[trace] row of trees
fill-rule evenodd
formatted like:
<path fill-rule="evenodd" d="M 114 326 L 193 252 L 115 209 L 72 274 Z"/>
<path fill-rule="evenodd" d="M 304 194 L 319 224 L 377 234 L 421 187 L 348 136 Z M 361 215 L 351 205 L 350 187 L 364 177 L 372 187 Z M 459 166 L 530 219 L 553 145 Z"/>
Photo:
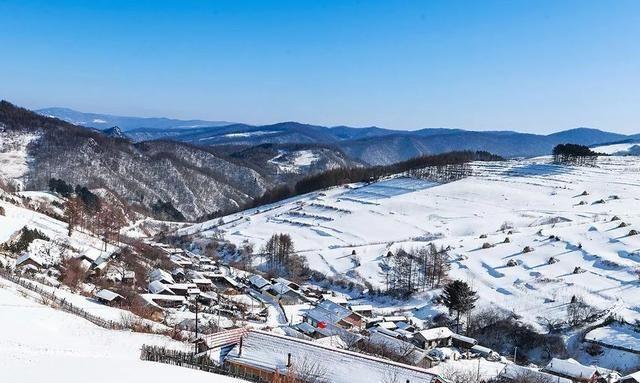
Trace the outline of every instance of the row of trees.
<path fill-rule="evenodd" d="M 431 244 L 426 246 L 408 251 L 401 249 L 397 250 L 396 253 L 389 252 L 380 264 L 381 272 L 385 282 L 387 292 L 395 296 L 405 297 L 417 292 L 440 287 L 446 278 L 449 270 L 448 258 L 448 254 L 446 250 L 442 248 L 438 249 L 435 245 Z"/>
<path fill-rule="evenodd" d="M 554 163 L 560 164 L 585 165 L 594 166 L 598 156 L 603 154 L 592 151 L 589 147 L 582 145 L 567 143 L 569 144 L 560 144 L 555 146 L 552 152 L 554 160 Z"/>

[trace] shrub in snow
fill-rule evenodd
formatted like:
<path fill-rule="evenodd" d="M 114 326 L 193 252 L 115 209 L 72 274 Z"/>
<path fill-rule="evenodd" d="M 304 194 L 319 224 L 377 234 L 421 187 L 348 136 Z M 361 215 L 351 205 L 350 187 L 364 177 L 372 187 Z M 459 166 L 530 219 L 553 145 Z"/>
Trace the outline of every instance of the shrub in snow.
<path fill-rule="evenodd" d="M 582 192 L 581 195 L 581 196 L 585 196 L 589 195 L 589 194 L 586 190 Z"/>
<path fill-rule="evenodd" d="M 602 199 L 596 201 L 592 204 L 603 204 L 606 202 Z"/>
<path fill-rule="evenodd" d="M 355 249 L 353 250 L 352 251 L 351 255 L 355 256 L 356 254 L 356 250 Z"/>
<path fill-rule="evenodd" d="M 633 236 L 638 234 L 638 231 L 634 229 L 633 229 L 629 231 L 628 236 Z"/>
<path fill-rule="evenodd" d="M 5 210 L 4 207 L 0 206 L 0 216 L 5 216 L 6 212 L 5 214 Z"/>
<path fill-rule="evenodd" d="M 486 239 L 487 237 L 487 235 L 485 234 L 483 234 L 478 238 L 482 239 Z"/>
<path fill-rule="evenodd" d="M 578 274 L 586 272 L 586 270 L 579 266 L 576 266 L 574 269 L 573 274 Z"/>
<path fill-rule="evenodd" d="M 617 221 L 621 219 L 616 215 L 617 216 L 613 216 L 611 219 L 612 223 L 614 221 Z"/>
<path fill-rule="evenodd" d="M 581 201 L 577 204 L 580 205 L 586 205 L 587 203 L 587 202 L 583 200 L 584 201 Z"/>
<path fill-rule="evenodd" d="M 554 257 L 550 257 L 548 261 L 546 262 L 549 264 L 554 264 L 559 262 L 559 259 L 558 259 Z"/>
<path fill-rule="evenodd" d="M 530 246 L 525 246 L 522 252 L 524 253 L 528 253 L 533 251 L 534 249 Z"/>
<path fill-rule="evenodd" d="M 518 264 L 518 262 L 516 260 L 512 259 L 507 262 L 506 266 L 511 267 L 517 266 Z"/>
<path fill-rule="evenodd" d="M 514 227 L 513 223 L 509 222 L 510 221 L 506 221 L 501 225 L 500 230 L 500 231 L 504 231 L 503 232 L 507 230 L 513 229 Z"/>
<path fill-rule="evenodd" d="M 487 242 L 486 242 L 482 244 L 482 249 L 486 249 L 494 247 L 493 246 L 493 245 Z"/>
<path fill-rule="evenodd" d="M 628 226 L 628 224 L 624 222 L 621 222 L 618 226 L 618 228 L 623 228 Z"/>
<path fill-rule="evenodd" d="M 502 242 L 505 243 L 510 243 L 510 239 L 509 237 L 505 237 L 504 241 Z"/>
<path fill-rule="evenodd" d="M 597 356 L 601 355 L 603 352 L 602 347 L 599 345 L 594 343 L 590 343 L 586 348 L 585 351 L 590 355 L 594 357 Z"/>

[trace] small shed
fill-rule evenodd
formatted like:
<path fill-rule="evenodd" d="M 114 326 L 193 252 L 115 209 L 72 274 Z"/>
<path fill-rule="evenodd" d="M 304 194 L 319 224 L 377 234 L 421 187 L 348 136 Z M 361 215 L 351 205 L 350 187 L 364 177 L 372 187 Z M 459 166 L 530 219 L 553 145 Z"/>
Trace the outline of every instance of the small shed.
<path fill-rule="evenodd" d="M 437 347 L 447 347 L 452 345 L 452 338 L 453 332 L 449 328 L 445 327 L 437 327 L 433 328 L 424 330 L 417 332 L 414 337 L 414 341 L 420 348 L 427 349 L 431 349 Z"/>
<path fill-rule="evenodd" d="M 477 340 L 473 338 L 464 336 L 457 334 L 453 334 L 452 337 L 452 342 L 453 346 L 458 347 L 458 348 L 467 350 L 470 349 L 478 344 Z"/>
<path fill-rule="evenodd" d="M 46 262 L 40 257 L 36 255 L 29 253 L 25 253 L 19 257 L 16 261 L 16 268 L 21 268 L 25 267 L 30 266 L 30 268 L 34 268 L 39 271 L 45 266 Z"/>
<path fill-rule="evenodd" d="M 110 290 L 106 289 L 102 289 L 94 294 L 94 298 L 99 302 L 103 304 L 110 305 L 116 305 L 122 303 L 125 299 L 123 296 Z"/>

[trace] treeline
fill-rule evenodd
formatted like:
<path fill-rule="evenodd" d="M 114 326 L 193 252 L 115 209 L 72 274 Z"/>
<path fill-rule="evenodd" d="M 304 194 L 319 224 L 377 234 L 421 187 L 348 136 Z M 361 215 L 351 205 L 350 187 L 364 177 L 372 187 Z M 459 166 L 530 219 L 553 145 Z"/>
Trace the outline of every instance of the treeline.
<path fill-rule="evenodd" d="M 592 165 L 595 165 L 598 156 L 604 154 L 593 151 L 588 146 L 566 143 L 568 144 L 560 144 L 555 146 L 552 151 L 554 163 L 561 164 Z"/>
<path fill-rule="evenodd" d="M 337 168 L 304 178 L 293 185 L 283 185 L 267 191 L 261 197 L 254 200 L 251 208 L 279 201 L 291 197 L 314 191 L 349 183 L 362 182 L 372 182 L 384 177 L 400 173 L 413 171 L 424 168 L 431 167 L 446 169 L 454 165 L 462 165 L 474 161 L 497 161 L 504 160 L 503 158 L 485 151 L 456 151 L 445 153 L 418 157 L 386 166 L 360 167 Z"/>
<path fill-rule="evenodd" d="M 396 253 L 389 252 L 380 264 L 381 274 L 385 282 L 386 288 L 386 292 L 391 295 L 402 297 L 407 297 L 416 292 L 423 291 L 440 287 L 446 279 L 449 271 L 448 252 L 442 248 L 438 249 L 434 244 L 429 245 L 416 249 L 408 251 L 401 249 L 397 250 Z"/>
<path fill-rule="evenodd" d="M 93 213 L 97 212 L 100 208 L 100 200 L 98 196 L 92 192 L 85 186 L 76 185 L 75 188 L 61 179 L 51 178 L 48 183 L 50 192 L 55 192 L 66 198 L 70 198 L 74 192 L 81 201 L 87 210 Z"/>

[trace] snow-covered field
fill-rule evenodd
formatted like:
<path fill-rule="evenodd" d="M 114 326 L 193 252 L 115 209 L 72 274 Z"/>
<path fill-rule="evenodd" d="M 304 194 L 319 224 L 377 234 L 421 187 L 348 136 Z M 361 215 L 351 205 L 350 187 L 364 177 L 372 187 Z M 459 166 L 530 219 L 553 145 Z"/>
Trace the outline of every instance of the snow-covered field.
<path fill-rule="evenodd" d="M 226 238 L 237 244 L 247 241 L 254 243 L 257 250 L 274 233 L 290 233 L 299 253 L 306 256 L 311 267 L 328 274 L 347 276 L 381 286 L 380 263 L 387 251 L 401 248 L 410 249 L 433 242 L 439 246 L 451 246 L 451 277 L 469 281 L 479 293 L 482 304 L 492 304 L 517 313 L 532 323 L 542 326 L 545 318 L 566 318 L 567 304 L 574 295 L 583 297 L 586 302 L 602 310 L 610 310 L 630 321 L 640 319 L 640 285 L 637 272 L 640 266 L 640 235 L 628 236 L 631 229 L 640 229 L 640 160 L 635 157 L 608 157 L 599 159 L 597 167 L 574 167 L 553 165 L 547 157 L 520 161 L 473 163 L 474 175 L 462 180 L 442 185 L 409 178 L 392 178 L 368 185 L 349 185 L 293 198 L 286 201 L 225 217 L 222 228 Z M 182 234 L 212 235 L 218 219 L 180 230 Z M 532 253 L 522 253 L 525 246 L 533 247 Z M 352 250 L 356 251 L 359 262 L 353 262 Z M 495 246 L 482 250 L 484 242 Z M 624 221 L 628 226 L 618 227 Z M 612 221 L 615 215 L 621 220 Z M 549 262 L 552 257 L 558 262 Z"/>
<path fill-rule="evenodd" d="M 102 329 L 83 319 L 40 304 L 24 296 L 10 283 L 0 279 L 0 305 L 2 313 L 0 317 L 0 382 L 84 382 L 88 379 L 93 382 L 170 381 L 211 382 L 239 382 L 238 380 L 190 369 L 143 361 L 139 360 L 140 348 L 143 344 L 164 346 L 176 349 L 183 349 L 185 345 L 160 336 Z"/>
<path fill-rule="evenodd" d="M 282 151 L 275 157 L 268 161 L 274 164 L 279 168 L 281 172 L 288 173 L 300 173 L 303 168 L 310 166 L 319 159 L 319 155 L 311 150 L 301 150 L 292 152 L 286 151 Z"/>

